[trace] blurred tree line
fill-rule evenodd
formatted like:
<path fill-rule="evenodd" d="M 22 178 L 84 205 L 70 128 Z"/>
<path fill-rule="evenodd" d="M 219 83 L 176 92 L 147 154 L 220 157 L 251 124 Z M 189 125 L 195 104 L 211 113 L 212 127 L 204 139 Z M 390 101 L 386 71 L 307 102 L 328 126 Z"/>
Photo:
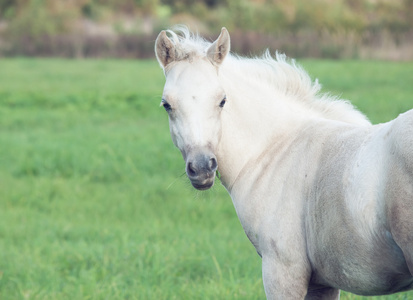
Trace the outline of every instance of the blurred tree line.
<path fill-rule="evenodd" d="M 17 55 L 63 56 L 72 57 L 104 56 L 127 57 L 152 57 L 154 39 L 159 31 L 174 24 L 187 24 L 190 28 L 210 37 L 216 36 L 222 26 L 226 26 L 231 32 L 234 50 L 244 53 L 255 53 L 267 47 L 280 49 L 292 56 L 361 57 L 373 51 L 392 52 L 402 50 L 398 57 L 411 59 L 413 55 L 413 0 L 220 0 L 0 0 L 0 55 L 6 56 Z"/>

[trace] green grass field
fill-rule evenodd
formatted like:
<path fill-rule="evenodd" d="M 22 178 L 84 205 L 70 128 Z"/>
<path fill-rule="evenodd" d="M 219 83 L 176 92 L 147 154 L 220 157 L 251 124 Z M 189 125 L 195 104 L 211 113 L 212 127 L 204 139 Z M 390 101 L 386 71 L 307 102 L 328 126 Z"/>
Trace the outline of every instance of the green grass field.
<path fill-rule="evenodd" d="M 194 191 L 184 175 L 184 164 L 178 150 L 174 148 L 170 139 L 166 113 L 159 106 L 164 80 L 162 72 L 155 61 L 99 60 L 87 61 L 59 60 L 6 59 L 0 61 L 0 300 L 29 299 L 265 299 L 261 277 L 261 261 L 245 235 L 234 211 L 230 198 L 219 183 L 209 192 Z M 375 123 L 384 122 L 413 107 L 413 63 L 399 63 L 364 61 L 332 61 L 304 60 L 303 64 L 313 77 L 318 77 L 325 90 L 349 99 Z M 413 292 L 368 299 L 413 299 Z M 367 299 L 343 292 L 342 299 Z"/>

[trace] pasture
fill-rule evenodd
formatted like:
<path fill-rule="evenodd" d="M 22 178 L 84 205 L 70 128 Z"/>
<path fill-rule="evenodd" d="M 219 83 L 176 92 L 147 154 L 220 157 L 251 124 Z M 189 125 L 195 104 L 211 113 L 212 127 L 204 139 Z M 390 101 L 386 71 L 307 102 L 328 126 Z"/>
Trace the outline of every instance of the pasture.
<path fill-rule="evenodd" d="M 0 61 L 0 299 L 265 299 L 261 276 L 261 260 L 243 232 L 229 197 L 218 181 L 212 191 L 198 192 L 193 189 L 184 174 L 184 164 L 181 156 L 170 140 L 167 117 L 163 109 L 159 108 L 164 80 L 162 72 L 155 61 L 107 60 L 12 59 Z M 300 62 L 314 78 L 318 78 L 324 89 L 350 100 L 375 123 L 384 122 L 413 107 L 413 62 L 401 63 L 370 61 L 350 61 L 305 60 Z M 413 291 L 391 296 L 368 298 L 342 293 L 342 299 L 412 299 Z"/>

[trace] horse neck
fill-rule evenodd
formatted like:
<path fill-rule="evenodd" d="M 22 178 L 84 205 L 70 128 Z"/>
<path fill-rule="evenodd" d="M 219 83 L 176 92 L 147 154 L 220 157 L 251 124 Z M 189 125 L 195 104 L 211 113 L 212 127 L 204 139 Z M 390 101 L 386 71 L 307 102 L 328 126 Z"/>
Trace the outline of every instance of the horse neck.
<path fill-rule="evenodd" d="M 267 149 L 276 143 L 286 145 L 296 136 L 297 130 L 316 120 L 329 120 L 335 122 L 343 122 L 358 126 L 371 126 L 371 124 L 363 114 L 356 110 L 348 103 L 344 101 L 335 101 L 327 96 L 320 98 L 317 95 L 318 86 L 309 86 L 305 76 L 297 69 L 288 70 L 286 77 L 292 71 L 300 73 L 294 77 L 298 81 L 292 86 L 281 77 L 281 83 L 287 83 L 287 88 L 277 83 L 277 78 L 267 78 L 269 72 L 260 72 L 251 65 L 252 61 L 239 61 L 229 56 L 220 68 L 219 77 L 227 95 L 228 102 L 222 114 L 222 135 L 217 155 L 220 173 L 224 185 L 230 190 L 232 186 L 241 173 L 243 168 L 249 163 L 258 163 L 260 158 L 264 155 Z M 290 87 L 299 89 L 297 93 L 291 93 Z M 304 84 L 303 89 L 296 84 Z"/>
<path fill-rule="evenodd" d="M 290 139 L 293 135 L 289 134 L 299 127 L 304 116 L 304 113 L 299 113 L 302 109 L 293 101 L 287 101 L 284 94 L 278 94 L 258 81 L 255 82 L 248 77 L 231 74 L 237 77 L 221 76 L 221 81 L 227 94 L 228 104 L 225 108 L 222 115 L 222 134 L 217 153 L 220 174 L 222 182 L 227 189 L 231 191 L 233 185 L 242 172 L 245 166 L 256 161 L 265 154 L 266 150 L 276 141 Z"/>

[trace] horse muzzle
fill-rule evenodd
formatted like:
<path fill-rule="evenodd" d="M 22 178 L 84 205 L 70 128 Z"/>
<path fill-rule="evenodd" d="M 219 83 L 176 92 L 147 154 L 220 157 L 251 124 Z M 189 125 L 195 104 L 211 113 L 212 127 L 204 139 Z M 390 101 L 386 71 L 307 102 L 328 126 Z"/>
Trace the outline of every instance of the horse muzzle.
<path fill-rule="evenodd" d="M 204 190 L 208 189 L 213 186 L 216 172 L 217 168 L 217 161 L 215 155 L 211 154 L 200 153 L 189 157 L 186 161 L 186 171 L 187 175 L 190 180 L 193 187 L 199 190 Z"/>

